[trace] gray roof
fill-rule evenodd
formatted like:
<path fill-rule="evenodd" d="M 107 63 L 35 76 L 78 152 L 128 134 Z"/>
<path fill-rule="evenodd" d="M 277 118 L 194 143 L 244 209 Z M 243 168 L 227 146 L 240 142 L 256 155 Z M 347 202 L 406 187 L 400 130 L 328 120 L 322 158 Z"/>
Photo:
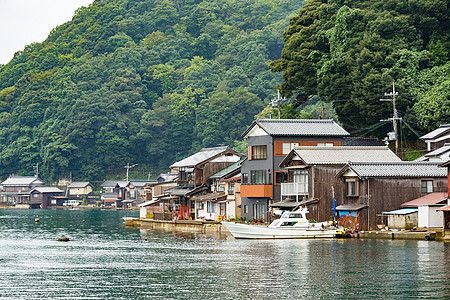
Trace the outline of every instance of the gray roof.
<path fill-rule="evenodd" d="M 134 181 L 130 181 L 133 186 L 138 187 L 144 187 L 148 184 L 158 183 L 156 182 L 158 181 L 143 181 L 138 180 Z"/>
<path fill-rule="evenodd" d="M 370 146 L 352 147 L 348 146 L 322 147 L 304 146 L 297 147 L 288 154 L 281 163 L 279 167 L 283 168 L 288 161 L 297 157 L 306 164 L 345 164 L 352 161 L 359 161 L 363 162 L 370 161 L 380 161 L 384 162 L 389 161 L 402 161 L 388 147 Z"/>
<path fill-rule="evenodd" d="M 450 151 L 450 143 L 445 143 L 444 146 L 441 147 L 422 156 L 414 160 L 417 161 L 427 161 L 431 159 L 429 158 L 435 158 L 433 159 L 437 160 L 441 159 L 440 156 L 445 153 Z"/>
<path fill-rule="evenodd" d="M 445 124 L 441 125 L 436 129 L 428 133 L 421 137 L 422 139 L 427 140 L 431 140 L 439 137 L 447 133 L 450 133 L 450 124 Z"/>
<path fill-rule="evenodd" d="M 30 176 L 12 176 L 10 177 L 1 183 L 3 185 L 11 185 L 24 186 L 28 186 L 34 184 L 44 184 L 44 181 L 39 178 L 40 177 Z"/>
<path fill-rule="evenodd" d="M 158 182 L 170 182 L 176 180 L 178 177 L 178 173 L 169 173 L 167 174 L 163 173 L 159 175 L 157 179 Z"/>
<path fill-rule="evenodd" d="M 131 181 L 117 180 L 108 180 L 101 184 L 101 187 L 115 187 L 117 185 L 122 188 L 128 186 L 128 185 L 130 182 Z"/>
<path fill-rule="evenodd" d="M 86 186 L 91 185 L 89 182 L 73 182 L 67 187 L 72 188 L 85 188 Z"/>
<path fill-rule="evenodd" d="M 257 125 L 270 135 L 275 136 L 347 136 L 351 135 L 333 120 L 311 119 L 257 119 L 244 133 L 242 136 L 245 137 L 253 127 Z"/>
<path fill-rule="evenodd" d="M 405 215 L 418 212 L 418 209 L 416 208 L 403 208 L 405 209 L 401 209 L 387 212 L 382 212 L 382 214 L 387 215 Z"/>
<path fill-rule="evenodd" d="M 35 187 L 30 193 L 34 191 L 38 191 L 40 193 L 64 193 L 64 191 L 56 187 Z"/>
<path fill-rule="evenodd" d="M 341 174 L 347 170 L 350 169 L 356 173 L 360 178 L 367 177 L 447 177 L 447 170 L 439 167 L 439 163 L 435 162 L 418 162 L 402 161 L 400 162 L 360 162 L 350 163 L 343 168 L 338 174 Z"/>
<path fill-rule="evenodd" d="M 194 154 L 182 160 L 175 163 L 170 166 L 171 168 L 178 167 L 193 167 L 200 163 L 201 163 L 219 154 L 228 150 L 232 149 L 227 146 L 221 146 L 223 147 L 203 148 L 201 151 Z"/>
<path fill-rule="evenodd" d="M 342 141 L 341 146 L 385 146 L 385 144 L 378 139 L 376 138 L 372 138 L 354 137 L 343 137 Z"/>

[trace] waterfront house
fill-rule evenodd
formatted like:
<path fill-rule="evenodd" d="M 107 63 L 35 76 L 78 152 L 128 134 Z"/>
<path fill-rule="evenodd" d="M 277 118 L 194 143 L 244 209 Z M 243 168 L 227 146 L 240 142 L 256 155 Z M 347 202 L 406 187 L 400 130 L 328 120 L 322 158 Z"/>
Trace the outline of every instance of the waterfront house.
<path fill-rule="evenodd" d="M 353 214 L 353 223 L 351 228 L 355 229 L 366 230 L 376 229 L 383 221 L 380 217 L 380 213 L 397 209 L 404 203 L 434 192 L 442 193 L 445 189 L 446 185 L 445 181 L 445 170 L 438 167 L 438 163 L 426 162 L 409 162 L 405 161 L 373 162 L 351 162 L 345 165 L 336 175 L 336 179 L 341 182 L 336 184 L 336 203 L 338 211 L 340 205 L 346 206 L 350 208 L 344 211 Z M 339 216 L 344 216 L 347 214 L 343 213 Z"/>
<path fill-rule="evenodd" d="M 30 200 L 30 191 L 36 187 L 45 185 L 44 181 L 38 177 L 34 176 L 11 176 L 1 183 L 3 187 L 3 191 L 1 193 L 1 201 L 6 203 L 13 204 L 28 204 Z"/>
<path fill-rule="evenodd" d="M 170 214 L 168 210 L 170 205 L 171 196 L 165 191 L 177 186 L 177 182 L 178 174 L 162 174 L 158 177 L 156 182 L 148 183 L 145 188 L 145 198 L 147 200 L 143 203 L 138 205 L 140 209 L 140 214 L 141 218 L 148 218 L 157 220 L 161 220 L 172 219 Z"/>
<path fill-rule="evenodd" d="M 226 146 L 221 147 L 205 148 L 198 152 L 182 160 L 175 163 L 170 166 L 172 173 L 178 173 L 177 182 L 177 186 L 165 191 L 170 197 L 168 199 L 173 211 L 179 212 L 183 209 L 183 214 L 180 213 L 177 218 L 182 219 L 191 218 L 195 218 L 195 203 L 190 197 L 203 195 L 210 191 L 210 186 L 209 176 L 240 160 L 244 155 Z"/>
<path fill-rule="evenodd" d="M 96 202 L 96 198 L 93 192 L 93 186 L 91 183 L 87 182 L 73 182 L 68 185 L 67 190 L 68 188 L 68 196 L 69 200 L 75 200 L 79 202 L 80 204 L 82 203 L 85 198 L 87 203 L 88 204 L 95 204 Z"/>
<path fill-rule="evenodd" d="M 118 180 L 108 180 L 101 184 L 103 191 L 101 195 L 101 199 L 104 206 L 107 207 L 113 206 L 118 208 L 123 206 L 123 200 L 130 200 L 130 181 Z"/>
<path fill-rule="evenodd" d="M 39 186 L 34 188 L 30 192 L 30 200 L 29 202 L 30 208 L 47 208 L 53 206 L 62 206 L 63 204 L 68 198 L 64 196 L 64 191 L 56 187 Z"/>
<path fill-rule="evenodd" d="M 219 216 L 223 219 L 230 218 L 235 218 L 236 214 L 236 202 L 234 190 L 235 185 L 235 181 L 227 181 L 227 180 L 240 174 L 241 163 L 247 158 L 243 157 L 238 161 L 210 176 L 208 183 L 211 188 L 211 192 L 205 194 L 201 194 L 193 197 L 190 200 L 194 201 L 195 215 L 195 219 L 208 220 L 217 220 Z"/>
<path fill-rule="evenodd" d="M 151 198 L 151 193 L 147 196 L 149 189 L 148 187 L 157 182 L 156 181 L 134 180 L 131 181 L 130 182 L 130 197 L 129 201 L 130 205 L 135 206 L 136 206 L 143 203 L 147 201 L 147 197 Z"/>
<path fill-rule="evenodd" d="M 446 143 L 450 143 L 450 124 L 442 124 L 436 129 L 432 131 L 421 137 L 421 139 L 425 141 L 427 145 L 427 150 L 430 151 L 435 150 L 441 147 Z"/>
<path fill-rule="evenodd" d="M 282 210 L 289 210 L 299 205 L 307 205 L 310 212 L 308 218 L 315 220 L 322 221 L 333 219 L 333 188 L 337 204 L 357 204 L 355 203 L 344 203 L 338 200 L 347 196 L 345 189 L 346 186 L 352 186 L 356 195 L 358 187 L 347 182 L 343 182 L 335 176 L 349 161 L 388 161 L 397 162 L 401 161 L 389 148 L 377 146 L 362 146 L 358 147 L 346 146 L 337 147 L 298 147 L 291 151 L 280 164 L 280 168 L 286 170 L 287 174 L 287 183 L 281 183 L 281 195 L 282 201 L 270 205 L 274 208 Z M 338 207 L 338 214 L 344 214 L 345 212 L 361 210 L 365 207 L 366 203 L 361 203 L 352 207 L 346 206 Z"/>
<path fill-rule="evenodd" d="M 256 119 L 241 136 L 248 141 L 248 159 L 241 165 L 241 216 L 250 219 L 269 221 L 269 204 L 281 201 L 281 184 L 287 182 L 288 171 L 279 169 L 279 164 L 291 150 L 298 146 L 341 146 L 345 137 L 349 136 L 348 132 L 332 120 L 274 119 Z"/>

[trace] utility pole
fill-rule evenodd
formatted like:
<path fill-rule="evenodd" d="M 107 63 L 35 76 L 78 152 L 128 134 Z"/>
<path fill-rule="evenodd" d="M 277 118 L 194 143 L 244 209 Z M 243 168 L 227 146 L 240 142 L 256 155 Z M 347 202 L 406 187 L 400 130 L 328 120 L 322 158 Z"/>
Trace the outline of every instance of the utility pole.
<path fill-rule="evenodd" d="M 281 91 L 277 90 L 277 98 L 273 98 L 275 99 L 271 100 L 271 103 L 273 107 L 277 107 L 278 111 L 278 119 L 281 119 L 280 108 L 281 101 L 282 102 L 288 101 L 285 97 L 281 98 L 280 92 Z"/>
<path fill-rule="evenodd" d="M 127 169 L 126 177 L 126 181 L 130 180 L 129 179 L 129 170 L 134 167 L 138 165 L 139 164 L 135 164 L 130 166 L 129 162 L 126 166 L 123 167 Z"/>
<path fill-rule="evenodd" d="M 384 93 L 384 96 L 392 97 L 392 99 L 380 99 L 380 101 L 385 101 L 392 102 L 393 104 L 393 116 L 392 118 L 388 118 L 389 122 L 391 119 L 393 123 L 393 128 L 395 135 L 395 151 L 397 155 L 398 153 L 398 149 L 399 145 L 398 140 L 398 133 L 397 120 L 401 120 L 402 119 L 398 117 L 398 115 L 396 107 L 396 96 L 398 96 L 398 92 L 395 91 L 395 82 L 393 82 L 392 89 L 393 87 L 392 92 L 388 93 Z"/>
<path fill-rule="evenodd" d="M 33 168 L 35 171 L 36 172 L 35 175 L 36 178 L 39 177 L 39 167 L 37 162 L 35 166 L 33 166 Z"/>

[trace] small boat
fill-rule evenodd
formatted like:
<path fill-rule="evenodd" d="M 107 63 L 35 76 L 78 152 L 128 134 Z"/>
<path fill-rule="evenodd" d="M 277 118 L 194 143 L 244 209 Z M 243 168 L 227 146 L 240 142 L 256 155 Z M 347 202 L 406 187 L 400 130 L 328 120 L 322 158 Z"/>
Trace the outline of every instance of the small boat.
<path fill-rule="evenodd" d="M 306 207 L 302 207 L 297 210 L 284 212 L 280 218 L 272 222 L 269 226 L 261 225 L 253 225 L 230 222 L 222 222 L 222 223 L 236 239 L 269 239 L 318 238 L 332 238 L 343 233 L 343 228 L 338 228 L 333 226 L 332 222 L 311 222 L 306 218 L 306 214 L 309 212 Z"/>

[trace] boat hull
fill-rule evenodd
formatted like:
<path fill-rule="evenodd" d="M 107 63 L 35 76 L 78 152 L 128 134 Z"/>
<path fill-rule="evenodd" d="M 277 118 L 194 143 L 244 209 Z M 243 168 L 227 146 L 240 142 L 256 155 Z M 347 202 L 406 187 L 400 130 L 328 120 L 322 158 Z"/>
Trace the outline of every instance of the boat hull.
<path fill-rule="evenodd" d="M 289 239 L 312 238 L 333 238 L 337 235 L 337 230 L 331 229 L 309 229 L 287 228 L 270 228 L 266 226 L 260 225 L 251 225 L 238 223 L 228 222 L 221 222 L 233 236 L 234 238 L 239 239 Z"/>

